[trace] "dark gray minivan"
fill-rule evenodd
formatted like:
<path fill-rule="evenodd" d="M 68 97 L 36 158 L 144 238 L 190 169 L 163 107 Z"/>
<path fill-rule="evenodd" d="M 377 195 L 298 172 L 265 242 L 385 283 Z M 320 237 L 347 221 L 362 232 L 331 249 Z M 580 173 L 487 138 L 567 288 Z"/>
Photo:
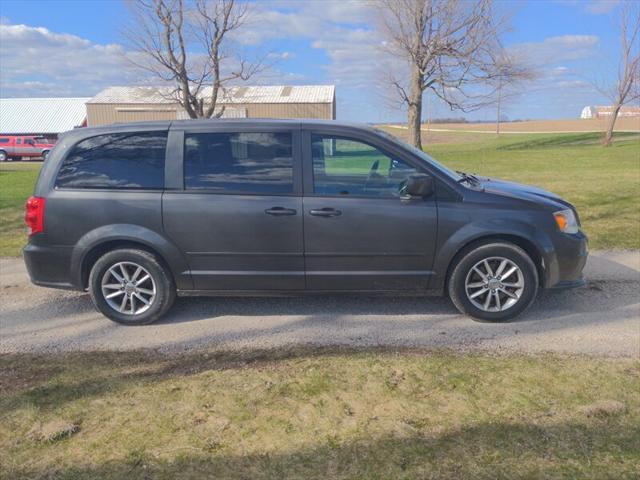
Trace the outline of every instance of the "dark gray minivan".
<path fill-rule="evenodd" d="M 244 119 L 240 120 L 200 120 L 127 124 L 73 130 L 62 137 L 42 168 L 34 193 L 27 203 L 26 221 L 32 232 L 23 255 L 33 283 L 47 287 L 88 290 L 97 309 L 112 320 L 127 324 L 147 324 L 161 317 L 171 306 L 176 295 L 289 295 L 312 293 L 362 292 L 370 294 L 449 295 L 457 309 L 473 317 L 493 321 L 507 320 L 522 312 L 534 299 L 539 288 L 583 286 L 582 272 L 587 256 L 587 242 L 574 207 L 554 194 L 533 187 L 451 171 L 426 154 L 377 129 L 328 121 Z"/>

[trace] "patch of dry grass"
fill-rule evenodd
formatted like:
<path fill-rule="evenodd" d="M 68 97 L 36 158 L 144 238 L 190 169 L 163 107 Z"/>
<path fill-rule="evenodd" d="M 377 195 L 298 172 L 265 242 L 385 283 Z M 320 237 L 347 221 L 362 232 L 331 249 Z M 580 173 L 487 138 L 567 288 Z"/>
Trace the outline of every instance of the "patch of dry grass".
<path fill-rule="evenodd" d="M 349 478 L 634 478 L 640 461 L 640 365 L 639 361 L 578 358 L 459 355 L 444 352 L 326 349 L 299 349 L 235 353 L 215 352 L 167 356 L 151 353 L 100 353 L 41 356 L 15 355 L 0 357 L 0 412 L 0 478 L 273 478 L 328 479 Z M 42 441 L 43 426 L 54 432 L 55 441 Z"/>

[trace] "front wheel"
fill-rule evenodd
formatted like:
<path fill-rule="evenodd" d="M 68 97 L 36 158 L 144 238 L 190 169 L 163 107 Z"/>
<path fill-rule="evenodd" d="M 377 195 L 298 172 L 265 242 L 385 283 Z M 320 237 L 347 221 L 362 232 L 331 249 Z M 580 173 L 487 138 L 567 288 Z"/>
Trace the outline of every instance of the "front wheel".
<path fill-rule="evenodd" d="M 450 298 L 459 311 L 478 319 L 497 322 L 512 319 L 528 308 L 537 295 L 538 287 L 538 274 L 535 264 L 524 250 L 511 243 L 496 242 L 478 246 L 465 253 L 456 263 L 449 279 L 448 289 Z"/>
<path fill-rule="evenodd" d="M 2 151 L 0 151 L 0 162 L 8 161 L 8 156 L 6 152 Z"/>
<path fill-rule="evenodd" d="M 49 154 L 49 151 L 43 151 L 41 155 L 44 162 L 47 158 Z"/>
<path fill-rule="evenodd" d="M 169 310 L 175 298 L 175 289 L 172 278 L 167 270 L 157 258 L 149 252 L 133 249 L 118 249 L 105 254 L 94 264 L 89 277 L 89 291 L 93 302 L 97 309 L 107 317 L 115 322 L 131 325 L 149 324 L 157 320 Z"/>

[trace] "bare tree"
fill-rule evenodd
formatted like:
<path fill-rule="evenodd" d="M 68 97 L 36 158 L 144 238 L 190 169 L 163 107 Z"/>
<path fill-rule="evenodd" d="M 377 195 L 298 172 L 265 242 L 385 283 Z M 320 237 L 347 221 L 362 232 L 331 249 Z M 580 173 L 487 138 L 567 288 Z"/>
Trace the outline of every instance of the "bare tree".
<path fill-rule="evenodd" d="M 137 53 L 134 62 L 140 67 L 176 87 L 168 95 L 181 105 L 191 118 L 202 118 L 221 117 L 225 108 L 219 106 L 230 85 L 250 79 L 266 67 L 261 59 L 251 62 L 241 56 L 233 47 L 232 36 L 242 27 L 248 12 L 247 3 L 239 3 L 234 0 L 129 0 L 135 20 L 127 31 L 127 35 Z"/>
<path fill-rule="evenodd" d="M 498 39 L 504 27 L 504 21 L 494 16 L 492 0 L 376 0 L 381 28 L 386 39 L 386 51 L 403 60 L 408 68 L 408 83 L 395 77 L 392 83 L 408 111 L 409 140 L 414 146 L 421 148 L 421 122 L 423 93 L 429 89 L 452 109 L 467 111 L 486 105 L 489 92 L 480 92 L 481 85 L 492 87 L 486 82 L 495 77 L 493 61 L 495 53 L 501 48 Z"/>
<path fill-rule="evenodd" d="M 606 147 L 612 144 L 613 132 L 618 115 L 622 106 L 640 99 L 640 50 L 639 46 L 640 16 L 640 9 L 634 8 L 628 3 L 621 8 L 620 23 L 620 33 L 621 55 L 619 61 L 616 81 L 611 86 L 594 85 L 600 92 L 612 102 L 612 110 L 608 119 L 603 143 Z"/>
<path fill-rule="evenodd" d="M 494 87 L 494 103 L 496 110 L 496 134 L 500 135 L 500 127 L 501 119 L 504 103 L 518 96 L 523 93 L 523 88 L 526 83 L 533 80 L 538 77 L 538 72 L 532 67 L 525 64 L 517 59 L 507 51 L 502 50 L 499 54 L 495 55 L 493 63 L 493 74 L 489 81 Z"/>

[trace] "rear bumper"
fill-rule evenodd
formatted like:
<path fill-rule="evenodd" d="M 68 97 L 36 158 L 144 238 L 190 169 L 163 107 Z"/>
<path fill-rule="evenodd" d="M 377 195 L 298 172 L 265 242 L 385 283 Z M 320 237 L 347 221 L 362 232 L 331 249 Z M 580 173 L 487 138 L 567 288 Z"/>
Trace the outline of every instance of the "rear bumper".
<path fill-rule="evenodd" d="M 30 243 L 23 249 L 23 256 L 27 270 L 31 280 L 35 285 L 53 288 L 79 290 L 80 287 L 72 283 L 72 278 L 70 269 L 72 248 L 55 246 L 54 247 L 34 245 Z"/>
<path fill-rule="evenodd" d="M 545 287 L 557 289 L 574 288 L 584 286 L 586 282 L 583 276 L 583 270 L 586 264 L 588 256 L 588 241 L 587 237 L 584 233 L 580 232 L 574 235 L 559 234 L 558 238 L 554 238 L 554 255 L 547 266 L 548 271 L 547 280 Z"/>

